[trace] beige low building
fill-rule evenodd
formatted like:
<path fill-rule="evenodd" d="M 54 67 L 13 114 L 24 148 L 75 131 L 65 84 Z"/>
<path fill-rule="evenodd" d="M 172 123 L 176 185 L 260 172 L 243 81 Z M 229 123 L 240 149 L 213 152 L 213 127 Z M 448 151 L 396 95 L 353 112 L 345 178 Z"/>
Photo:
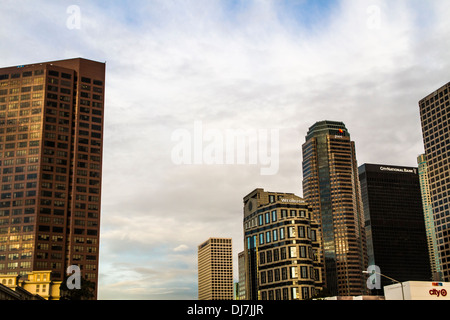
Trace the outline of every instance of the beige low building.
<path fill-rule="evenodd" d="M 51 271 L 33 271 L 23 276 L 15 275 L 0 275 L 0 284 L 16 292 L 22 292 L 24 290 L 32 295 L 36 295 L 41 297 L 46 300 L 60 300 L 60 291 L 61 281 L 52 281 L 51 276 Z"/>
<path fill-rule="evenodd" d="M 198 300 L 233 300 L 233 275 L 232 242 L 232 238 L 211 238 L 198 246 Z"/>

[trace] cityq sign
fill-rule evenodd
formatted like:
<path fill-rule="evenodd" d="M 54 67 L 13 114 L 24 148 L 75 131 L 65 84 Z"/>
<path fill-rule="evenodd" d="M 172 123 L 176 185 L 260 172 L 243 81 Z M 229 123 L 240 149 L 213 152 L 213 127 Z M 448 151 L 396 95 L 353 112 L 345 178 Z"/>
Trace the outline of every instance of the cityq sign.
<path fill-rule="evenodd" d="M 438 289 L 434 288 L 429 290 L 429 295 L 433 296 L 442 297 L 446 297 L 447 295 L 448 294 L 446 289 Z M 434 283 L 431 285 L 436 286 L 442 286 L 442 283 Z"/>

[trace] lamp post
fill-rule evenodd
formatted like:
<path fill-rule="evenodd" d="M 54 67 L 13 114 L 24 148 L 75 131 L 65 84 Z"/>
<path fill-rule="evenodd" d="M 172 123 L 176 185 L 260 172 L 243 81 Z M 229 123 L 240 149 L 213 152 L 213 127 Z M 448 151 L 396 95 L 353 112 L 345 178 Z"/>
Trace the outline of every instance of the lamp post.
<path fill-rule="evenodd" d="M 405 300 L 404 295 L 404 291 L 402 282 L 399 281 L 385 275 L 378 272 L 374 271 L 371 273 L 368 271 L 362 271 L 362 273 L 367 274 L 377 274 L 386 278 L 394 282 L 399 283 L 400 283 L 402 292 L 402 300 Z"/>

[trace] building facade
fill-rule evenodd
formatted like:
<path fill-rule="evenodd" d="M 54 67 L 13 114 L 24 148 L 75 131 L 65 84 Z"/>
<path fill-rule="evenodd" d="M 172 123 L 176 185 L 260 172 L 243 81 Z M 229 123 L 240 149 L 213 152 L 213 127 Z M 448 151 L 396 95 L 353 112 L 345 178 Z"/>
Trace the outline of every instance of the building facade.
<path fill-rule="evenodd" d="M 435 226 L 437 249 L 442 270 L 443 281 L 450 281 L 450 172 L 450 126 L 449 122 L 450 118 L 450 82 L 431 93 L 419 101 L 420 116 L 425 153 L 427 160 L 429 188 Z"/>
<path fill-rule="evenodd" d="M 60 291 L 61 281 L 53 281 L 51 271 L 34 271 L 24 275 L 0 275 L 0 284 L 1 284 L 16 292 L 20 296 L 19 300 L 28 299 L 58 300 L 60 299 Z"/>
<path fill-rule="evenodd" d="M 429 254 L 432 277 L 432 280 L 437 281 L 442 281 L 442 274 L 439 256 L 438 254 L 434 220 L 431 200 L 429 186 L 428 172 L 428 168 L 425 154 L 423 154 L 418 156 L 417 160 L 418 164 L 418 170 L 419 178 L 422 200 L 423 211 L 425 220 L 425 225 L 427 237 L 428 250 Z"/>
<path fill-rule="evenodd" d="M 355 148 L 354 142 L 350 140 L 350 135 L 343 123 L 334 121 L 322 121 L 314 124 L 308 131 L 305 142 L 302 146 L 303 156 L 303 196 L 311 207 L 313 218 L 320 223 L 324 253 L 325 279 L 326 288 L 331 296 L 355 296 L 364 295 L 368 289 L 361 271 L 366 270 L 368 265 L 364 217 L 361 199 Z"/>
<path fill-rule="evenodd" d="M 67 267 L 71 265 L 79 266 L 84 278 L 95 283 L 97 288 L 98 279 L 99 241 L 103 142 L 103 121 L 105 81 L 105 63 L 78 58 L 4 68 L 0 68 L 0 177 L 1 181 L 0 200 L 0 274 L 25 274 L 32 271 L 51 270 L 53 279 L 62 281 L 65 276 Z"/>
<path fill-rule="evenodd" d="M 246 300 L 304 300 L 312 298 L 323 289 L 323 271 L 322 254 L 320 245 L 321 241 L 319 226 L 311 217 L 310 209 L 303 199 L 293 194 L 274 192 L 267 192 L 262 189 L 256 189 L 244 198 L 244 251 L 246 270 Z"/>
<path fill-rule="evenodd" d="M 414 167 L 406 167 L 378 164 L 364 164 L 358 168 L 365 216 L 369 265 L 375 265 L 379 267 L 381 273 L 398 281 L 431 281 L 431 274 L 421 194 L 418 169 Z M 392 283 L 391 280 L 381 277 L 381 288 Z"/>
<path fill-rule="evenodd" d="M 198 246 L 198 300 L 234 300 L 233 272 L 232 245 L 232 239 L 228 238 L 211 238 Z"/>

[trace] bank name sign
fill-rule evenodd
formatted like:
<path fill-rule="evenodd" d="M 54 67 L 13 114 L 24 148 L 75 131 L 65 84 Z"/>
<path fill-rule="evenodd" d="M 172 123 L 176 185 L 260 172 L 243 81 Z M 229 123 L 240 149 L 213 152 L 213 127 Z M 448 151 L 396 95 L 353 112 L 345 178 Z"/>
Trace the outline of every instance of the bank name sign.
<path fill-rule="evenodd" d="M 392 172 L 407 173 L 417 173 L 417 169 L 415 168 L 401 168 L 393 167 L 381 166 L 379 167 L 380 171 L 388 171 Z"/>

